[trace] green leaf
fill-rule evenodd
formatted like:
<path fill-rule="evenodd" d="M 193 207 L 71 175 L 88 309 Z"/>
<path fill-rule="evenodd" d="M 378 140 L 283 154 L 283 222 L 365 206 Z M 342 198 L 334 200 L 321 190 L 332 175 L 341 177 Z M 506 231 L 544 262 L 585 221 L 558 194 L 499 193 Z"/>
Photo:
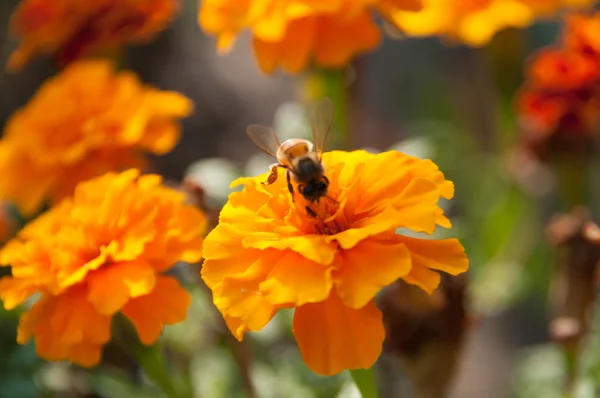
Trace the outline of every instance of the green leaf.
<path fill-rule="evenodd" d="M 373 368 L 363 369 L 351 370 L 349 371 L 355 383 L 360 391 L 363 398 L 376 398 L 378 397 Z"/>

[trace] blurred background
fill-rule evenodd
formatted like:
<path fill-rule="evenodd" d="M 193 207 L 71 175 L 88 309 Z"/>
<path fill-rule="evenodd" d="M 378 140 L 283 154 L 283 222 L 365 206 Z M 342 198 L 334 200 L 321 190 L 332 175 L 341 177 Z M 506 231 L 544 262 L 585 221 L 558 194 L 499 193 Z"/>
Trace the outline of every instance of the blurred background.
<path fill-rule="evenodd" d="M 456 196 L 447 211 L 455 227 L 444 234 L 460 238 L 472 263 L 468 278 L 453 282 L 441 293 L 445 300 L 438 315 L 447 314 L 454 299 L 466 314 L 457 332 L 444 323 L 433 328 L 445 343 L 462 351 L 449 351 L 458 361 L 449 386 L 450 398 L 560 397 L 570 369 L 555 335 L 548 330 L 554 311 L 550 300 L 563 253 L 553 245 L 547 225 L 555 214 L 572 211 L 552 195 L 555 179 L 544 164 L 523 156 L 518 149 L 519 129 L 513 106 L 515 93 L 523 80 L 523 67 L 533 50 L 556 41 L 560 20 L 540 22 L 528 29 L 501 31 L 486 48 L 475 49 L 431 39 L 386 38 L 379 50 L 355 60 L 345 77 L 349 86 L 347 149 L 366 148 L 374 150 L 396 149 L 414 156 L 433 159 L 456 186 Z M 244 134 L 246 125 L 256 123 L 273 125 L 284 138 L 309 133 L 301 98 L 305 95 L 307 78 L 277 73 L 267 77 L 256 65 L 249 37 L 242 35 L 229 56 L 218 56 L 213 38 L 205 36 L 197 25 L 197 1 L 186 0 L 175 22 L 149 45 L 127 49 L 126 62 L 146 83 L 185 94 L 196 103 L 194 114 L 183 121 L 183 139 L 173 151 L 155 159 L 154 170 L 175 182 L 189 176 L 205 189 L 208 204 L 217 210 L 229 193 L 229 182 L 238 176 L 262 173 L 269 162 Z M 301 398 L 358 397 L 358 393 L 347 373 L 328 378 L 315 375 L 303 364 L 291 334 L 291 314 L 278 315 L 263 332 L 250 334 L 244 344 L 235 343 L 213 309 L 208 292 L 194 283 L 193 271 L 180 271 L 196 297 L 187 322 L 166 329 L 165 342 L 175 363 L 185 362 L 199 397 L 297 397 Z M 14 340 L 18 314 L 0 312 L 0 398 L 56 397 L 151 397 L 160 395 L 140 379 L 140 373 L 116 351 L 107 350 L 105 366 L 86 371 L 67 364 L 46 364 L 36 357 L 32 345 L 18 346 Z M 441 360 L 435 348 L 428 354 L 410 352 L 429 342 L 414 340 L 410 328 L 427 327 L 429 308 L 422 313 L 400 314 L 408 319 L 399 343 L 391 341 L 377 366 L 385 397 L 412 397 L 405 367 L 427 368 L 427 362 Z M 0 73 L 0 124 L 4 124 L 12 113 L 26 103 L 44 80 L 56 72 L 48 60 L 37 59 L 18 74 Z M 599 397 L 597 379 L 599 360 L 593 332 L 574 382 L 576 397 Z M 8 35 L 8 20 L 18 0 L 3 0 L 0 4 L 0 64 L 4 64 L 15 44 Z M 597 178 L 589 181 L 593 198 L 599 199 Z M 598 214 L 597 206 L 584 211 L 583 220 Z M 336 149 L 335 139 L 329 149 Z"/>

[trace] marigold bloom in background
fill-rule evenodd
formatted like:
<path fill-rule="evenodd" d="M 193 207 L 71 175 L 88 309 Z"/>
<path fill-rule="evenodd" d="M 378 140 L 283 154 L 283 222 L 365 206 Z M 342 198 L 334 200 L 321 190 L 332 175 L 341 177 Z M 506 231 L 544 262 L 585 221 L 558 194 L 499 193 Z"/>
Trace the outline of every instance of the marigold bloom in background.
<path fill-rule="evenodd" d="M 354 56 L 376 48 L 380 41 L 380 32 L 373 18 L 373 12 L 378 11 L 385 16 L 400 10 L 417 10 L 421 8 L 421 0 L 358 0 L 324 1 L 302 0 L 298 1 L 202 0 L 198 22 L 206 32 L 217 36 L 217 46 L 220 51 L 228 51 L 240 31 L 246 28 L 252 30 L 254 50 L 261 69 L 269 73 L 279 66 L 292 73 L 302 71 L 311 60 L 319 66 L 332 67 L 345 66 Z"/>
<path fill-rule="evenodd" d="M 214 303 L 223 315 L 232 333 L 241 341 L 245 332 L 261 330 L 280 308 L 295 308 L 293 330 L 304 360 L 313 371 L 327 376 L 346 369 L 369 368 L 380 355 L 384 338 L 382 316 L 373 299 L 380 289 L 401 278 L 432 293 L 440 282 L 439 270 L 455 275 L 467 271 L 468 262 L 463 248 L 457 239 L 429 240 L 396 234 L 398 227 L 431 234 L 438 226 L 451 227 L 438 204 L 440 198 L 452 198 L 454 191 L 453 183 L 446 180 L 433 162 L 414 158 L 395 151 L 373 154 L 364 151 L 324 153 L 323 159 L 330 182 L 328 194 L 335 200 L 322 199 L 311 207 L 317 214 L 316 218 L 309 216 L 305 208 L 307 202 L 297 193 L 294 202 L 288 190 L 284 170 L 273 185 L 263 185 L 267 175 L 237 180 L 232 186 L 243 184 L 243 190 L 232 194 L 220 215 L 219 225 L 206 237 L 202 278 L 212 290 Z"/>
<path fill-rule="evenodd" d="M 522 28 L 531 24 L 536 18 L 549 16 L 563 9 L 570 9 L 583 8 L 595 3 L 595 0 L 434 0 L 424 0 L 424 8 L 421 12 L 413 13 L 397 10 L 389 15 L 389 19 L 406 34 L 412 36 L 441 36 L 475 46 L 485 45 L 497 32 L 510 27 Z"/>
<path fill-rule="evenodd" d="M 12 16 L 11 24 L 12 32 L 20 41 L 20 45 L 10 58 L 7 65 L 9 70 L 15 71 L 20 69 L 38 54 L 51 54 L 62 64 L 72 61 L 84 55 L 97 51 L 113 50 L 125 44 L 142 44 L 150 41 L 171 22 L 179 6 L 179 0 L 97 0 L 91 1 L 69 0 L 22 0 Z"/>
<path fill-rule="evenodd" d="M 561 147 L 565 143 L 580 143 L 586 146 L 589 138 L 595 134 L 600 123 L 600 12 L 589 16 L 578 14 L 567 18 L 559 46 L 542 49 L 532 56 L 527 69 L 527 82 L 518 94 L 516 102 L 517 111 L 525 134 L 524 138 L 527 144 L 539 150 L 553 142 L 559 141 Z"/>
<path fill-rule="evenodd" d="M 138 170 L 132 169 L 119 174 L 110 173 L 78 185 L 73 197 L 66 199 L 28 225 L 0 251 L 0 264 L 12 266 L 12 277 L 0 278 L 0 296 L 6 309 L 13 309 L 34 294 L 41 294 L 32 308 L 21 317 L 18 332 L 18 342 L 23 344 L 33 337 L 38 355 L 49 360 L 68 360 L 83 366 L 93 366 L 100 361 L 102 346 L 110 340 L 110 325 L 112 317 L 119 312 L 129 319 L 136 329 L 142 343 L 150 345 L 158 339 L 164 325 L 178 323 L 186 318 L 190 297 L 174 277 L 164 275 L 177 261 L 196 262 L 201 258 L 202 237 L 206 224 L 204 215 L 193 206 L 184 205 L 184 194 L 162 186 L 159 175 L 139 175 Z"/>
<path fill-rule="evenodd" d="M 47 81 L 25 107 L 13 114 L 6 124 L 0 144 L 0 198 L 13 201 L 27 216 L 36 211 L 48 200 L 53 202 L 71 194 L 75 185 L 79 182 L 110 171 L 145 165 L 143 153 L 163 154 L 172 149 L 179 139 L 180 129 L 177 119 L 187 116 L 192 111 L 193 103 L 181 94 L 154 89 L 143 85 L 132 72 L 113 72 L 110 63 L 102 61 L 81 61 L 71 65 L 59 75 Z"/>

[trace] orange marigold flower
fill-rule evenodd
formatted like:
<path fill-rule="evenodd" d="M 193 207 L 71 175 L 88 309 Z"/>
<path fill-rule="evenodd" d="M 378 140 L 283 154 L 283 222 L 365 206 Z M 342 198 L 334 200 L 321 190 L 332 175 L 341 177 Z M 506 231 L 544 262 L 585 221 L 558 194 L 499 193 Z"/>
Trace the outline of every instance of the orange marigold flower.
<path fill-rule="evenodd" d="M 517 97 L 517 101 L 516 105 L 520 113 L 521 121 L 527 133 L 533 135 L 527 139 L 537 140 L 543 139 L 557 128 L 562 119 L 568 112 L 568 100 L 558 95 L 547 95 L 531 89 L 523 89 Z"/>
<path fill-rule="evenodd" d="M 132 169 L 119 174 L 110 173 L 78 185 L 73 197 L 66 199 L 28 225 L 0 251 L 0 264 L 12 265 L 12 277 L 0 278 L 0 296 L 6 309 L 12 309 L 34 294 L 41 294 L 29 312 L 22 315 L 18 330 L 18 342 L 23 344 L 33 337 L 38 355 L 49 360 L 69 360 L 83 366 L 93 366 L 99 362 L 103 345 L 109 341 L 111 318 L 120 312 L 132 322 L 143 344 L 152 344 L 159 338 L 163 325 L 182 322 L 186 317 L 190 296 L 173 277 L 164 275 L 177 261 L 196 262 L 201 258 L 201 237 L 205 227 L 205 216 L 193 206 L 184 205 L 184 194 L 161 185 L 161 178 L 157 175 L 139 176 L 138 170 Z"/>
<path fill-rule="evenodd" d="M 584 54 L 600 57 L 600 26 L 600 11 L 589 16 L 581 14 L 577 14 L 567 17 L 565 25 L 564 40 L 566 46 L 571 49 Z"/>
<path fill-rule="evenodd" d="M 79 182 L 102 174 L 109 171 L 144 165 L 143 153 L 165 154 L 178 142 L 180 129 L 177 120 L 191 113 L 193 103 L 181 94 L 157 90 L 143 85 L 132 72 L 113 72 L 109 63 L 102 61 L 82 61 L 71 65 L 60 74 L 45 83 L 30 102 L 10 118 L 5 127 L 3 137 L 0 142 L 0 197 L 15 202 L 23 213 L 32 214 L 48 199 L 53 202 L 71 194 L 75 185 Z"/>
<path fill-rule="evenodd" d="M 199 23 L 207 33 L 216 35 L 218 39 L 217 45 L 219 50 L 227 52 L 240 30 L 248 28 L 252 31 L 255 54 L 262 69 L 269 73 L 279 66 L 290 72 L 294 73 L 304 69 L 310 60 L 324 67 L 337 67 L 345 65 L 356 55 L 375 48 L 380 43 L 380 32 L 373 19 L 372 11 L 379 10 L 384 16 L 399 10 L 418 10 L 421 5 L 421 0 L 364 0 L 318 1 L 312 0 L 286 1 L 264 0 L 257 1 L 241 0 L 203 0 L 199 16 Z"/>
<path fill-rule="evenodd" d="M 293 328 L 302 356 L 313 371 L 327 376 L 346 369 L 369 368 L 380 354 L 384 337 L 382 315 L 375 305 L 374 298 L 380 289 L 400 278 L 429 292 L 434 291 L 441 280 L 437 270 L 455 275 L 466 271 L 469 265 L 463 248 L 457 239 L 427 240 L 396 234 L 397 228 L 408 228 L 416 232 L 433 233 L 437 225 L 451 227 L 438 204 L 439 197 L 452 198 L 454 191 L 453 183 L 446 180 L 433 162 L 414 158 L 394 151 L 374 155 L 364 151 L 325 153 L 323 159 L 330 182 L 328 194 L 335 200 L 323 199 L 311 207 L 317 214 L 316 218 L 310 217 L 305 210 L 306 202 L 296 193 L 294 202 L 289 192 L 283 170 L 273 185 L 263 185 L 267 175 L 238 179 L 232 186 L 243 184 L 243 190 L 232 194 L 220 215 L 219 225 L 205 239 L 202 277 L 213 292 L 213 299 L 235 337 L 241 340 L 245 332 L 261 330 L 280 308 L 295 307 Z"/>
<path fill-rule="evenodd" d="M 582 8 L 593 4 L 596 0 L 424 0 L 424 8 L 422 12 L 414 13 L 397 10 L 389 16 L 396 26 L 410 36 L 446 36 L 457 41 L 466 43 L 475 46 L 485 45 L 498 31 L 511 27 L 521 28 L 530 25 L 537 17 L 552 14 L 562 8 Z"/>
<path fill-rule="evenodd" d="M 599 64 L 592 58 L 583 54 L 572 51 L 559 49 L 544 49 L 538 53 L 533 57 L 529 71 L 529 76 L 531 83 L 540 88 L 551 91 L 562 91 L 575 90 L 582 87 L 588 86 L 600 77 Z"/>
<path fill-rule="evenodd" d="M 516 102 L 517 112 L 522 123 L 525 141 L 534 151 L 539 152 L 547 147 L 566 148 L 586 147 L 591 136 L 595 134 L 600 123 L 600 54 L 600 47 L 597 41 L 600 13 L 590 16 L 578 14 L 566 18 L 561 46 L 542 49 L 533 56 L 526 72 L 528 79 L 524 89 L 519 90 Z"/>
<path fill-rule="evenodd" d="M 148 42 L 170 23 L 179 6 L 179 0 L 97 0 L 91 1 L 69 0 L 22 0 L 12 16 L 11 25 L 13 34 L 20 39 L 20 45 L 10 58 L 7 65 L 8 69 L 14 71 L 21 69 L 31 58 L 40 53 L 51 54 L 63 65 L 91 52 L 115 49 L 125 44 L 139 44 Z"/>

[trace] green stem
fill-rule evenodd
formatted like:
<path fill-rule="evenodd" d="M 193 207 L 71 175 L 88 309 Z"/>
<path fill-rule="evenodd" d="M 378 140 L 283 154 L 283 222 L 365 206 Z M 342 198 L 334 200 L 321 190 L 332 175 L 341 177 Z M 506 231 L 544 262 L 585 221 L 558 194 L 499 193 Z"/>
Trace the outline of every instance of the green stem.
<path fill-rule="evenodd" d="M 349 371 L 363 398 L 376 398 L 378 397 L 375 379 L 373 368 L 367 369 L 358 369 Z"/>
<path fill-rule="evenodd" d="M 191 386 L 187 383 L 181 383 L 185 378 L 180 375 L 174 375 L 169 372 L 168 367 L 161 352 L 158 344 L 147 346 L 141 343 L 137 335 L 128 321 L 121 316 L 117 316 L 113 321 L 113 341 L 119 345 L 124 351 L 128 355 L 137 362 L 151 381 L 169 398 L 188 398 L 194 395 Z"/>
<path fill-rule="evenodd" d="M 310 79 L 312 84 L 318 87 L 313 86 L 308 95 L 310 101 L 315 101 L 327 96 L 334 102 L 334 113 L 332 129 L 328 142 L 328 146 L 342 149 L 348 147 L 350 143 L 349 135 L 348 114 L 348 95 L 347 72 L 346 68 L 338 69 L 322 69 L 316 68 L 311 71 Z"/>

